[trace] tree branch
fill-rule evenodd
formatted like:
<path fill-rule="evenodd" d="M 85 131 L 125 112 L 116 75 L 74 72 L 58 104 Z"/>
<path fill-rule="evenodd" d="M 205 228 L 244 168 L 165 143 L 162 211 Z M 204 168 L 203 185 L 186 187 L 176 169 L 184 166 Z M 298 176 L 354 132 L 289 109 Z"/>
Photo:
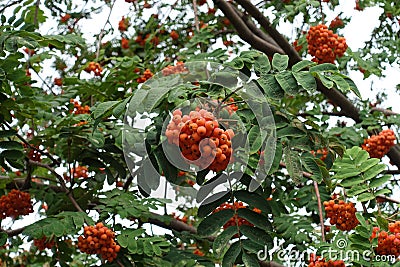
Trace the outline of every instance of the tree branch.
<path fill-rule="evenodd" d="M 238 34 L 243 40 L 247 42 L 251 45 L 256 49 L 265 53 L 268 54 L 280 53 L 281 51 L 274 46 L 259 37 L 252 32 L 243 21 L 239 15 L 235 11 L 233 6 L 222 0 L 213 0 L 215 5 L 220 9 L 221 9 L 225 16 L 229 19 L 232 24 L 236 29 Z"/>
<path fill-rule="evenodd" d="M 319 191 L 318 184 L 315 180 L 313 183 L 314 185 L 315 193 L 317 198 L 318 206 L 319 218 L 320 218 L 321 236 L 322 242 L 325 242 L 325 234 L 324 219 L 322 209 L 322 205 Z"/>
<path fill-rule="evenodd" d="M 370 109 L 371 113 L 375 111 L 380 112 L 381 112 L 385 115 L 399 115 L 399 114 L 391 110 L 389 110 L 387 109 L 374 107 Z"/>
<path fill-rule="evenodd" d="M 44 164 L 40 162 L 29 160 L 29 164 L 45 168 L 49 170 L 52 174 L 56 176 L 62 188 L 66 193 L 71 202 L 76 209 L 77 210 L 81 212 L 85 212 L 79 205 L 76 201 L 73 195 L 72 196 L 72 191 L 69 191 L 65 183 L 64 178 L 57 173 L 53 168 L 46 164 Z"/>
<path fill-rule="evenodd" d="M 11 230 L 12 229 L 8 230 L 0 229 L 0 232 L 3 232 L 7 234 L 9 238 L 10 237 L 16 236 L 20 234 L 24 231 L 25 227 L 20 227 L 22 228 L 19 228 Z"/>

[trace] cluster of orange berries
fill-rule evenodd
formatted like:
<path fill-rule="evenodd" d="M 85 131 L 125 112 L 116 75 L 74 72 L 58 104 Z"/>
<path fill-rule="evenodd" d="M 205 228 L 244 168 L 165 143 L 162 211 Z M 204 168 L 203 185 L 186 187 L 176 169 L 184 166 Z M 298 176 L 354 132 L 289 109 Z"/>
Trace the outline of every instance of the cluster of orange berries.
<path fill-rule="evenodd" d="M 371 158 L 381 158 L 388 153 L 391 148 L 395 145 L 395 142 L 396 138 L 393 130 L 387 129 L 382 131 L 377 135 L 373 135 L 369 138 L 364 140 L 364 142 L 362 145 L 362 149 L 368 152 Z"/>
<path fill-rule="evenodd" d="M 231 160 L 232 156 L 231 139 L 234 135 L 233 129 L 224 130 L 220 128 L 218 123 L 215 119 L 213 114 L 204 109 L 197 111 L 192 111 L 187 115 L 182 116 L 182 111 L 178 109 L 173 112 L 173 117 L 166 130 L 166 136 L 170 144 L 174 144 L 180 147 L 183 157 L 201 168 L 207 168 L 216 172 L 224 170 Z"/>
<path fill-rule="evenodd" d="M 70 99 L 70 103 L 73 103 L 74 105 L 74 109 L 69 111 L 71 112 L 69 113 L 77 114 L 75 115 L 82 114 L 90 114 L 90 107 L 88 105 L 82 106 L 76 101 L 74 99 Z"/>
<path fill-rule="evenodd" d="M 89 73 L 93 71 L 93 72 L 95 75 L 96 76 L 101 76 L 102 70 L 103 70 L 100 64 L 96 62 L 90 62 L 86 68 L 84 70 Z"/>
<path fill-rule="evenodd" d="M 139 83 L 143 83 L 147 81 L 149 79 L 154 75 L 150 70 L 151 69 L 146 69 L 142 75 L 138 78 L 137 79 L 136 81 Z"/>
<path fill-rule="evenodd" d="M 88 178 L 88 168 L 84 166 L 77 166 L 76 168 L 72 168 L 70 171 L 70 176 L 65 176 L 64 178 L 68 181 L 70 181 L 70 177 L 73 177 L 74 179 L 85 178 L 83 179 Z"/>
<path fill-rule="evenodd" d="M 120 246 L 116 244 L 115 239 L 115 233 L 104 225 L 104 224 L 100 222 L 93 226 L 85 226 L 83 236 L 79 236 L 78 241 L 78 247 L 81 251 L 88 254 L 96 254 L 101 255 L 102 258 L 111 262 L 117 257 L 117 254 L 120 250 Z"/>
<path fill-rule="evenodd" d="M 33 161 L 40 162 L 42 161 L 41 157 L 41 153 L 38 150 L 31 148 L 28 153 L 28 155 L 27 155 L 29 159 Z"/>
<path fill-rule="evenodd" d="M 328 154 L 328 152 L 327 148 L 326 148 L 321 149 L 323 150 L 319 149 L 316 151 L 312 150 L 310 151 L 313 156 L 317 156 L 323 161 L 327 158 Z"/>
<path fill-rule="evenodd" d="M 298 40 L 296 40 L 293 42 L 293 46 L 298 53 L 303 47 L 303 46 L 298 44 Z"/>
<path fill-rule="evenodd" d="M 228 222 L 224 224 L 223 228 L 225 229 L 231 226 L 234 226 L 239 225 L 237 226 L 246 225 L 253 226 L 252 224 L 245 219 L 240 217 L 236 214 L 228 221 Z M 234 202 L 233 204 L 229 203 L 225 203 L 221 204 L 218 208 L 213 211 L 213 213 L 215 213 L 222 210 L 228 209 L 232 209 L 235 211 L 239 210 L 237 209 L 249 208 L 243 204 L 243 203 L 239 201 L 240 202 Z M 254 207 L 253 211 L 260 214 L 261 212 L 262 211 Z"/>
<path fill-rule="evenodd" d="M 35 54 L 35 50 L 34 49 L 24 48 L 23 50 L 27 55 L 31 56 Z"/>
<path fill-rule="evenodd" d="M 184 62 L 180 61 L 178 61 L 175 66 L 168 66 L 162 69 L 162 75 L 164 76 L 168 76 L 174 74 L 181 73 L 189 71 L 188 70 L 185 66 Z"/>
<path fill-rule="evenodd" d="M 54 84 L 58 86 L 62 86 L 63 82 L 62 78 L 54 78 Z"/>
<path fill-rule="evenodd" d="M 335 261 L 331 260 L 327 261 L 323 258 L 320 256 L 316 256 L 314 253 L 310 254 L 309 264 L 308 267 L 345 267 L 345 264 L 343 260 L 337 260 Z"/>
<path fill-rule="evenodd" d="M 345 38 L 334 34 L 332 30 L 328 30 L 327 26 L 323 24 L 319 24 L 310 28 L 306 37 L 308 44 L 308 53 L 314 57 L 313 61 L 319 63 L 334 63 L 335 57 L 342 57 L 348 46 L 347 46 Z"/>
<path fill-rule="evenodd" d="M 30 195 L 29 193 L 20 191 L 13 188 L 7 195 L 0 196 L 0 219 L 5 219 L 6 217 L 10 217 L 14 219 L 22 215 L 27 215 L 33 212 L 33 206 Z"/>
<path fill-rule="evenodd" d="M 65 23 L 69 21 L 68 20 L 72 17 L 71 16 L 70 14 L 66 14 L 63 16 L 61 16 L 60 21 L 61 23 Z"/>
<path fill-rule="evenodd" d="M 173 30 L 170 32 L 170 37 L 174 40 L 175 40 L 179 39 L 179 35 L 177 31 Z"/>
<path fill-rule="evenodd" d="M 326 217 L 330 218 L 330 224 L 335 226 L 340 230 L 345 231 L 349 231 L 355 228 L 359 223 L 358 219 L 357 219 L 355 214 L 357 209 L 354 207 L 354 203 L 350 202 L 347 203 L 342 200 L 334 199 L 329 201 L 325 201 L 324 204 L 326 215 Z"/>
<path fill-rule="evenodd" d="M 129 25 L 129 20 L 127 19 L 123 16 L 121 17 L 123 18 L 119 21 L 118 26 L 118 30 L 122 32 L 126 31 Z"/>
<path fill-rule="evenodd" d="M 40 239 L 34 239 L 34 245 L 41 251 L 47 249 L 45 248 L 50 249 L 54 246 L 55 242 L 53 238 L 49 240 L 46 236 L 44 236 Z"/>
<path fill-rule="evenodd" d="M 147 40 L 150 36 L 150 34 L 146 34 L 145 36 L 142 35 L 138 35 L 135 40 L 135 42 L 139 44 L 140 46 L 144 46 Z M 157 45 L 159 44 L 159 38 L 156 36 L 155 36 L 150 40 L 150 44 L 151 43 L 156 46 Z"/>
<path fill-rule="evenodd" d="M 370 239 L 372 240 L 374 238 L 378 237 L 378 245 L 376 249 L 376 253 L 380 255 L 394 255 L 397 259 L 400 255 L 400 221 L 396 221 L 395 223 L 389 223 L 388 232 L 384 231 L 380 231 L 380 227 L 375 227 L 373 228 L 373 232 Z"/>
<path fill-rule="evenodd" d="M 126 49 L 130 48 L 129 47 L 129 40 L 125 38 L 122 38 L 121 41 L 121 48 Z"/>
<path fill-rule="evenodd" d="M 343 27 L 344 25 L 343 21 L 341 21 L 343 20 L 338 17 L 340 16 L 336 16 L 331 22 L 329 26 L 330 29 L 334 29 Z"/>

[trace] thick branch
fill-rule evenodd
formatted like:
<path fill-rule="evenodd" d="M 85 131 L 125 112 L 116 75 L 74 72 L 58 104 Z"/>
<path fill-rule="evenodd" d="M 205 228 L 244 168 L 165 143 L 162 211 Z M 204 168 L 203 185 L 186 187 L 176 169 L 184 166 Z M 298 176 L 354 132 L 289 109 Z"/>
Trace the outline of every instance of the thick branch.
<path fill-rule="evenodd" d="M 25 227 L 21 227 L 21 228 L 10 230 L 6 230 L 0 229 L 0 232 L 3 232 L 7 234 L 9 238 L 10 237 L 16 236 L 20 234 L 24 231 Z"/>
<path fill-rule="evenodd" d="M 371 112 L 377 111 L 383 113 L 385 115 L 399 115 L 399 114 L 391 110 L 386 109 L 382 108 L 373 107 L 372 109 L 371 107 Z"/>
<path fill-rule="evenodd" d="M 254 47 L 254 48 L 267 54 L 273 54 L 281 52 L 274 46 L 259 37 L 252 32 L 243 21 L 239 15 L 235 11 L 233 6 L 222 0 L 214 0 L 215 5 L 217 5 L 222 11 L 236 29 L 240 37 Z"/>
<path fill-rule="evenodd" d="M 279 45 L 288 56 L 290 61 L 292 65 L 302 60 L 297 52 L 292 45 L 288 42 L 286 38 L 282 35 L 274 28 L 266 17 L 260 12 L 259 8 L 255 6 L 248 0 L 236 0 L 236 2 L 240 4 L 261 26 Z"/>

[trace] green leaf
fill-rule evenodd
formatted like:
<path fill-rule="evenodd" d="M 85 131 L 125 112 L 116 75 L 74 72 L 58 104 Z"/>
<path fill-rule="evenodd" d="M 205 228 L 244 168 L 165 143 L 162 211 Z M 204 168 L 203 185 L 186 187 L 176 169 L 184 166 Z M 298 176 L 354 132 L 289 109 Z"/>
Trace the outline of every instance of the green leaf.
<path fill-rule="evenodd" d="M 198 172 L 197 173 L 196 178 L 196 182 L 198 185 L 202 185 L 204 183 L 205 179 L 205 178 L 210 171 L 209 169 L 205 169 L 203 170 L 202 170 Z"/>
<path fill-rule="evenodd" d="M 309 71 L 312 72 L 336 72 L 338 70 L 336 66 L 336 65 L 329 63 L 321 63 L 323 64 L 319 64 L 312 67 L 310 67 Z"/>
<path fill-rule="evenodd" d="M 363 176 L 365 180 L 367 180 L 371 179 L 375 177 L 379 174 L 384 170 L 387 168 L 385 164 L 378 164 L 364 172 Z"/>
<path fill-rule="evenodd" d="M 19 150 L 5 150 L 1 152 L 0 155 L 1 156 L 7 159 L 11 159 L 14 160 L 23 158 L 24 156 L 23 152 L 22 152 Z"/>
<path fill-rule="evenodd" d="M 256 80 L 263 89 L 267 97 L 274 99 L 280 99 L 284 97 L 284 93 L 285 93 L 275 78 L 276 77 L 272 74 L 269 74 L 265 75 L 261 75 L 260 79 Z"/>
<path fill-rule="evenodd" d="M 367 192 L 365 193 L 364 193 L 360 195 L 357 197 L 357 201 L 361 202 L 365 202 L 370 200 L 375 199 L 375 195 L 371 193 Z"/>
<path fill-rule="evenodd" d="M 23 147 L 21 143 L 20 142 L 12 141 L 0 141 L 0 148 L 4 149 L 8 150 L 6 149 L 17 150 L 23 150 Z"/>
<path fill-rule="evenodd" d="M 219 198 L 210 203 L 206 199 L 204 202 L 208 204 L 203 204 L 198 208 L 197 215 L 201 218 L 205 217 L 206 216 L 217 208 L 221 204 L 225 202 L 229 199 L 230 195 L 230 192 L 228 191 Z"/>
<path fill-rule="evenodd" d="M 268 231 L 272 231 L 272 226 L 267 217 L 254 211 L 247 208 L 242 208 L 237 210 L 237 212 L 238 216 L 245 219 L 255 226 L 263 230 Z"/>
<path fill-rule="evenodd" d="M 244 63 L 242 59 L 239 57 L 237 57 L 235 58 L 229 62 L 225 63 L 224 65 L 225 65 L 234 69 L 242 69 L 244 67 Z"/>
<path fill-rule="evenodd" d="M 327 79 L 325 75 L 318 73 L 317 72 L 318 77 L 324 86 L 328 88 L 329 89 L 333 87 L 334 85 L 334 83 L 330 80 L 328 78 Z"/>
<path fill-rule="evenodd" d="M 282 71 L 288 68 L 288 63 L 289 59 L 288 55 L 282 55 L 278 53 L 275 53 L 273 56 L 272 62 L 272 66 L 274 69 L 278 71 Z"/>
<path fill-rule="evenodd" d="M 296 127 L 289 126 L 278 130 L 276 133 L 276 136 L 279 138 L 291 136 L 289 137 L 301 137 L 306 135 L 306 133 L 300 129 Z"/>
<path fill-rule="evenodd" d="M 254 68 L 256 72 L 258 72 L 262 74 L 266 74 L 271 70 L 271 66 L 269 60 L 269 58 L 264 54 L 263 54 L 258 57 L 257 58 L 254 64 Z"/>
<path fill-rule="evenodd" d="M 231 245 L 224 255 L 222 262 L 222 267 L 232 267 L 234 264 L 241 251 L 241 247 L 239 241 L 234 242 L 236 243 L 231 244 Z"/>
<path fill-rule="evenodd" d="M 348 170 L 347 172 L 345 171 L 338 172 L 338 174 L 334 176 L 337 179 L 344 179 L 352 177 L 358 176 L 361 172 L 357 170 L 351 170 L 353 171 Z"/>
<path fill-rule="evenodd" d="M 290 71 L 285 70 L 275 75 L 275 77 L 277 81 L 283 90 L 288 94 L 293 96 L 299 93 L 299 88 L 296 79 L 295 79 Z"/>
<path fill-rule="evenodd" d="M 217 236 L 213 243 L 213 249 L 215 252 L 217 256 L 221 256 L 221 253 L 224 252 L 226 247 L 233 236 L 238 233 L 238 230 L 236 226 L 231 226 L 224 230 L 221 234 Z"/>
<path fill-rule="evenodd" d="M 344 78 L 339 75 L 335 74 L 334 74 L 330 76 L 326 76 L 326 77 L 334 82 L 339 90 L 344 93 L 345 93 L 350 90 L 350 86 L 349 85 L 345 80 Z"/>
<path fill-rule="evenodd" d="M 4 246 L 6 244 L 8 237 L 7 233 L 3 232 L 0 232 L 0 246 Z"/>
<path fill-rule="evenodd" d="M 10 137 L 16 135 L 17 132 L 14 130 L 2 130 L 4 131 L 0 131 L 0 138 Z"/>
<path fill-rule="evenodd" d="M 361 94 L 356 85 L 350 78 L 344 78 L 344 80 L 348 83 L 350 90 L 356 94 L 356 96 L 360 98 L 361 100 L 361 97 L 362 99 Z"/>
<path fill-rule="evenodd" d="M 371 188 L 375 188 L 380 186 L 384 184 L 389 181 L 392 177 L 391 175 L 383 175 L 382 177 L 378 178 L 375 179 L 371 181 L 369 185 Z"/>
<path fill-rule="evenodd" d="M 204 237 L 209 236 L 213 234 L 221 228 L 228 220 L 234 216 L 234 211 L 230 209 L 225 209 L 227 210 L 222 210 L 212 214 L 202 220 L 198 227 L 198 233 L 199 235 Z"/>
<path fill-rule="evenodd" d="M 89 135 L 88 138 L 93 145 L 97 148 L 101 148 L 103 147 L 105 143 L 105 139 L 103 134 L 99 132 L 94 132 L 93 135 Z"/>
<path fill-rule="evenodd" d="M 245 266 L 248 267 L 258 267 L 260 266 L 257 259 L 256 255 L 252 254 L 243 253 L 242 256 L 242 260 Z"/>
<path fill-rule="evenodd" d="M 376 158 L 372 158 L 368 159 L 369 160 L 363 162 L 358 169 L 361 171 L 359 172 L 364 172 L 376 165 L 380 162 L 380 160 Z"/>
<path fill-rule="evenodd" d="M 367 185 L 363 184 L 362 185 L 354 186 L 352 186 L 348 191 L 347 189 L 346 194 L 350 197 L 358 195 L 370 189 L 369 188 Z"/>
<path fill-rule="evenodd" d="M 319 183 L 323 180 L 323 175 L 321 170 L 314 157 L 305 157 L 301 159 L 303 163 L 303 165 L 306 169 L 308 171 L 313 174 L 311 178 L 312 178 Z"/>
<path fill-rule="evenodd" d="M 300 158 L 298 154 L 293 151 L 288 147 L 285 147 L 283 152 L 284 152 L 286 167 L 289 174 L 295 184 L 298 185 L 300 184 L 303 178 L 302 167 Z"/>
<path fill-rule="evenodd" d="M 306 90 L 311 93 L 312 92 L 313 92 L 317 89 L 317 85 L 314 77 L 307 71 L 303 71 L 299 72 L 294 72 L 292 73 L 297 82 Z"/>
<path fill-rule="evenodd" d="M 309 67 L 317 65 L 317 63 L 307 60 L 303 60 L 297 63 L 292 66 L 292 71 L 295 72 L 299 72 L 299 71 Z"/>
<path fill-rule="evenodd" d="M 93 112 L 94 119 L 97 119 L 109 116 L 111 113 L 114 107 L 115 107 L 121 102 L 119 101 L 110 101 L 101 103 L 97 106 L 96 106 Z"/>
<path fill-rule="evenodd" d="M 252 227 L 248 225 L 241 225 L 240 228 L 241 233 L 243 234 L 251 240 L 256 243 L 262 245 L 266 245 L 269 247 L 273 247 L 273 241 L 271 236 L 264 231 L 256 227 Z"/>
<path fill-rule="evenodd" d="M 250 130 L 248 134 L 248 139 L 250 147 L 250 155 L 257 153 L 260 149 L 262 145 L 261 135 L 259 126 L 258 125 L 254 125 Z"/>
<path fill-rule="evenodd" d="M 235 198 L 251 206 L 259 209 L 264 212 L 264 213 L 269 214 L 271 213 L 271 209 L 267 200 L 260 195 L 255 192 L 251 192 L 244 190 L 240 190 L 235 192 L 234 193 Z"/>

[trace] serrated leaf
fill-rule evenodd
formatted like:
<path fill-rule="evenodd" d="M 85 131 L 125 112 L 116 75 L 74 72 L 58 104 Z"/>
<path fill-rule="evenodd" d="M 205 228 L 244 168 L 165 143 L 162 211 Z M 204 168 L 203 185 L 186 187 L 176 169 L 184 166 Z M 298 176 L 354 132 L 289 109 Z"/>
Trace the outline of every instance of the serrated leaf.
<path fill-rule="evenodd" d="M 275 78 L 276 77 L 272 74 L 265 74 L 267 75 L 262 75 L 257 81 L 260 86 L 262 87 L 267 97 L 274 99 L 280 99 L 284 97 L 284 93 L 285 93 Z"/>
<path fill-rule="evenodd" d="M 278 71 L 282 71 L 288 68 L 288 63 L 289 59 L 288 55 L 282 55 L 278 53 L 275 53 L 273 56 L 272 62 L 272 66 L 274 69 Z"/>
<path fill-rule="evenodd" d="M 271 70 L 271 66 L 268 58 L 265 54 L 261 54 L 256 60 L 254 64 L 254 68 L 256 72 L 258 72 L 262 74 L 266 74 L 267 73 Z"/>
<path fill-rule="evenodd" d="M 283 71 L 275 75 L 275 77 L 277 81 L 283 90 L 288 94 L 293 96 L 299 93 L 299 88 L 296 79 L 295 79 L 290 71 Z"/>
<path fill-rule="evenodd" d="M 251 192 L 244 190 L 240 190 L 235 192 L 234 193 L 235 198 L 251 206 L 259 209 L 265 213 L 267 214 L 271 213 L 271 209 L 267 200 L 265 199 L 260 195 L 255 192 Z"/>
<path fill-rule="evenodd" d="M 344 79 L 348 84 L 351 91 L 355 93 L 355 95 L 361 99 L 361 97 L 362 99 L 361 94 L 356 85 L 350 78 L 344 78 Z"/>
<path fill-rule="evenodd" d="M 261 135 L 259 126 L 258 125 L 254 125 L 250 130 L 248 134 L 248 139 L 250 147 L 250 155 L 258 152 L 262 145 Z"/>
<path fill-rule="evenodd" d="M 278 138 L 285 137 L 301 137 L 306 135 L 306 133 L 300 129 L 296 127 L 289 126 L 278 130 L 276 133 L 276 135 Z"/>
<path fill-rule="evenodd" d="M 375 177 L 379 174 L 384 170 L 387 168 L 385 164 L 378 164 L 364 172 L 363 176 L 365 180 L 367 180 L 371 179 Z"/>
<path fill-rule="evenodd" d="M 231 245 L 224 255 L 222 262 L 222 267 L 232 267 L 234 264 L 241 251 L 241 247 L 239 242 L 238 241 L 232 244 Z"/>
<path fill-rule="evenodd" d="M 224 230 L 221 234 L 217 236 L 213 243 L 213 249 L 218 257 L 219 255 L 220 257 L 221 253 L 225 250 L 225 246 L 226 247 L 233 236 L 238 233 L 238 230 L 236 226 L 231 226 Z"/>
<path fill-rule="evenodd" d="M 352 177 L 358 176 L 361 172 L 357 170 L 352 170 L 354 171 L 342 171 L 337 173 L 334 177 L 337 179 L 344 179 Z"/>
<path fill-rule="evenodd" d="M 198 227 L 198 234 L 205 237 L 213 234 L 219 230 L 228 220 L 234 216 L 234 211 L 230 209 L 225 209 L 227 210 L 222 210 L 212 214 L 202 220 Z"/>
<path fill-rule="evenodd" d="M 293 151 L 288 147 L 285 147 L 283 151 L 284 153 L 284 157 L 286 165 L 286 168 L 290 176 L 295 184 L 298 185 L 301 183 L 303 177 L 301 161 L 299 155 Z"/>
<path fill-rule="evenodd" d="M 365 193 L 364 193 L 360 195 L 357 197 L 357 201 L 361 202 L 365 202 L 370 200 L 375 199 L 375 198 L 374 194 L 370 193 L 371 192 L 367 192 Z"/>
<path fill-rule="evenodd" d="M 8 237 L 7 233 L 3 232 L 0 232 L 0 246 L 4 246 L 6 244 Z"/>
<path fill-rule="evenodd" d="M 242 208 L 237 210 L 237 212 L 238 216 L 245 219 L 252 224 L 257 227 L 263 230 L 268 231 L 272 231 L 272 226 L 267 217 L 254 211 L 247 208 Z"/>
<path fill-rule="evenodd" d="M 319 64 L 312 67 L 310 67 L 309 71 L 312 72 L 334 72 L 338 70 L 336 66 L 336 65 L 329 63 L 321 63 L 323 64 Z"/>
<path fill-rule="evenodd" d="M 370 189 L 369 188 L 367 185 L 363 184 L 363 185 L 354 186 L 350 188 L 350 189 L 346 191 L 346 195 L 350 197 L 358 195 Z"/>
<path fill-rule="evenodd" d="M 262 245 L 266 245 L 269 247 L 273 247 L 273 241 L 271 236 L 264 231 L 256 227 L 252 227 L 248 225 L 241 225 L 240 228 L 240 232 L 254 242 L 259 244 Z"/>
<path fill-rule="evenodd" d="M 317 84 L 314 77 L 307 71 L 303 71 L 299 72 L 294 72 L 292 73 L 298 84 L 303 87 L 303 88 L 309 92 L 314 92 L 317 88 Z"/>
<path fill-rule="evenodd" d="M 344 78 L 339 75 L 335 74 L 334 74 L 330 76 L 326 76 L 326 77 L 334 82 L 339 90 L 344 93 L 345 93 L 350 90 L 350 86 L 349 85 L 345 80 Z"/>
<path fill-rule="evenodd" d="M 380 160 L 376 158 L 371 158 L 366 161 L 362 162 L 358 169 L 361 171 L 359 172 L 364 172 L 376 165 L 380 162 Z"/>
<path fill-rule="evenodd" d="M 94 119 L 97 119 L 105 117 L 110 115 L 113 108 L 119 104 L 121 102 L 117 101 L 110 101 L 101 103 L 98 106 L 97 105 L 93 112 Z"/>
<path fill-rule="evenodd" d="M 312 178 L 319 183 L 323 180 L 323 175 L 321 170 L 315 159 L 311 157 L 305 157 L 301 159 L 303 163 L 303 165 L 306 169 L 308 171 L 313 174 L 311 178 Z"/>
<path fill-rule="evenodd" d="M 320 81 L 321 81 L 323 85 L 329 89 L 333 87 L 334 85 L 334 83 L 330 80 L 328 78 L 327 79 L 325 75 L 318 73 L 317 74 Z"/>
<path fill-rule="evenodd" d="M 211 202 L 207 201 L 207 199 L 203 202 L 208 204 L 203 204 L 198 208 L 197 215 L 201 218 L 205 217 L 206 216 L 217 208 L 221 204 L 225 202 L 229 199 L 230 195 L 230 193 L 229 191 L 225 192 L 222 192 L 221 196 L 215 200 Z M 213 197 L 215 196 L 210 196 Z"/>
<path fill-rule="evenodd" d="M 292 66 L 292 71 L 295 72 L 299 72 L 299 71 L 309 67 L 317 65 L 317 63 L 307 60 L 303 60 L 297 63 Z"/>
<path fill-rule="evenodd" d="M 372 188 L 375 188 L 380 186 L 384 184 L 390 180 L 392 176 L 390 175 L 385 175 L 379 178 L 376 178 L 370 182 L 369 186 Z"/>
<path fill-rule="evenodd" d="M 21 143 L 16 141 L 0 141 L 0 148 L 7 150 L 7 149 L 18 150 L 23 150 L 23 147 Z"/>
<path fill-rule="evenodd" d="M 242 59 L 239 57 L 237 57 L 235 58 L 229 62 L 225 63 L 224 65 L 225 65 L 234 69 L 242 69 L 244 67 L 244 63 Z"/>
<path fill-rule="evenodd" d="M 258 267 L 261 265 L 259 265 L 257 257 L 253 254 L 242 253 L 242 260 L 245 266 L 248 267 Z"/>

